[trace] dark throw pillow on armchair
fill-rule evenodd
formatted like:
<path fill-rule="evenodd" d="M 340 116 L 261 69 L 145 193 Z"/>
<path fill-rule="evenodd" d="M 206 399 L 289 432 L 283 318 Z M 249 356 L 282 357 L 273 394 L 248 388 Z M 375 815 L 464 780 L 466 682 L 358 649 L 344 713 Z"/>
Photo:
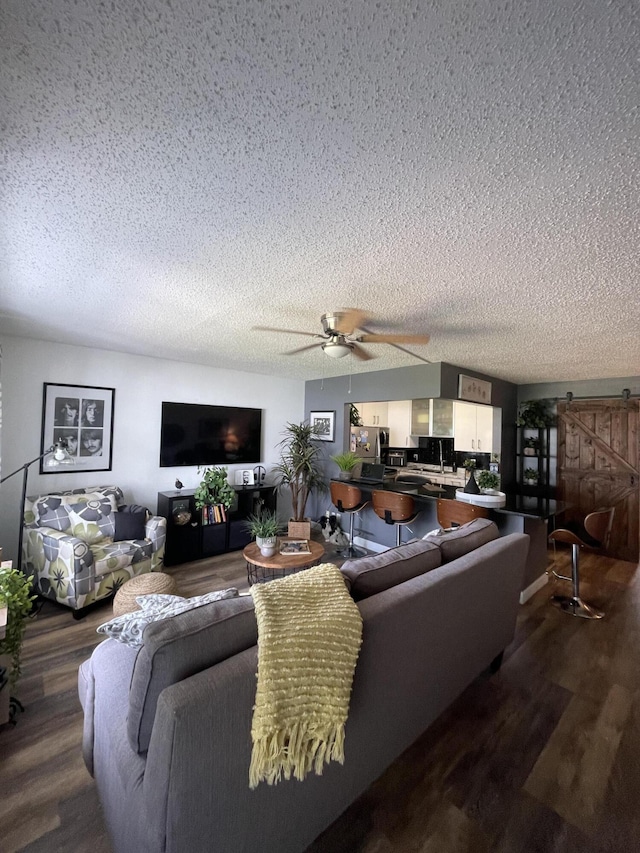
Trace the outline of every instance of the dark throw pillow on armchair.
<path fill-rule="evenodd" d="M 115 531 L 113 541 L 134 540 L 145 539 L 145 526 L 147 513 L 145 509 L 140 510 L 120 512 L 115 513 Z"/>

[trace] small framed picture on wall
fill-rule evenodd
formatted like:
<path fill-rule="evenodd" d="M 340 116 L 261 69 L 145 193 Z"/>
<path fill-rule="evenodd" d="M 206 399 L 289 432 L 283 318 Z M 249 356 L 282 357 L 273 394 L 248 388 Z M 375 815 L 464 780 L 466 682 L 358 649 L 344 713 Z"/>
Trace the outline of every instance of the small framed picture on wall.
<path fill-rule="evenodd" d="M 58 441 L 63 441 L 73 464 L 53 468 L 46 466 L 46 459 L 40 459 L 40 473 L 74 473 L 80 471 L 111 471 L 112 460 L 113 418 L 115 389 L 111 388 L 44 383 L 41 447 L 41 454 Z"/>
<path fill-rule="evenodd" d="M 310 414 L 310 425 L 315 428 L 316 433 L 314 439 L 321 441 L 333 442 L 335 433 L 335 411 L 312 411 Z"/>

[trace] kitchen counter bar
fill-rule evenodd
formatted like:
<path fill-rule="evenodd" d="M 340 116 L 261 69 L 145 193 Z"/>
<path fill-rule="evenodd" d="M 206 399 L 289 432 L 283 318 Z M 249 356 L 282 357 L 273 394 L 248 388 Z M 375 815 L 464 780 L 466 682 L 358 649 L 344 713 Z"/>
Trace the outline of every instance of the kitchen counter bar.
<path fill-rule="evenodd" d="M 485 506 L 491 513 L 512 514 L 546 520 L 562 513 L 567 507 L 566 503 L 548 499 L 511 493 L 506 493 L 505 503 L 501 506 Z M 456 499 L 457 486 L 441 486 L 437 491 L 429 492 L 419 483 L 396 483 L 394 479 L 386 479 L 381 483 L 373 483 L 352 478 L 349 482 L 356 486 L 366 493 L 379 489 L 387 491 L 410 494 L 420 502 L 432 502 L 438 498 L 447 499 Z"/>
<path fill-rule="evenodd" d="M 547 556 L 547 539 L 549 532 L 549 520 L 564 512 L 568 505 L 564 502 L 512 493 L 506 495 L 504 506 L 484 506 L 503 536 L 516 531 L 530 535 L 530 548 L 522 587 L 521 602 L 525 601 L 546 582 Z M 443 486 L 436 492 L 428 493 L 420 483 L 396 483 L 394 479 L 386 479 L 379 484 L 355 479 L 347 481 L 361 489 L 363 496 L 370 496 L 371 492 L 379 489 L 412 495 L 422 512 L 410 529 L 411 536 L 420 537 L 438 527 L 436 508 L 438 498 L 456 500 L 456 486 Z M 358 534 L 359 543 L 367 547 L 375 546 L 390 547 L 394 544 L 384 522 L 375 515 L 369 505 L 360 513 L 361 519 L 360 530 Z M 556 526 L 553 520 L 551 526 Z"/>

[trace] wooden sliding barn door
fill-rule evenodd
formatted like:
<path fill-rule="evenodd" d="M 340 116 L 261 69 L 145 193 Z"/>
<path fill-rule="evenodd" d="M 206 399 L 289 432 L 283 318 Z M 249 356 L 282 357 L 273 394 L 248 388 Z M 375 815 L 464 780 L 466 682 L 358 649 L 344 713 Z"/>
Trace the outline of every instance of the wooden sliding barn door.
<path fill-rule="evenodd" d="M 638 431 L 639 409 L 638 400 L 602 399 L 558 403 L 558 492 L 560 500 L 566 501 L 572 506 L 567 512 L 567 518 L 581 520 L 591 511 L 608 506 L 616 506 L 608 555 L 637 563 L 639 558 L 640 536 L 639 468 Z"/>

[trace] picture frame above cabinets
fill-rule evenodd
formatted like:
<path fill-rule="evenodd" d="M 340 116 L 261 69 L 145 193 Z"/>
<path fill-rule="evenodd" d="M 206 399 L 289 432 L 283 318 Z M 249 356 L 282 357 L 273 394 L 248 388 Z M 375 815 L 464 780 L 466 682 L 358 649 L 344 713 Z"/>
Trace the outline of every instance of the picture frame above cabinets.
<path fill-rule="evenodd" d="M 465 400 L 476 403 L 491 404 L 491 396 L 492 386 L 491 382 L 459 374 L 458 399 Z"/>

